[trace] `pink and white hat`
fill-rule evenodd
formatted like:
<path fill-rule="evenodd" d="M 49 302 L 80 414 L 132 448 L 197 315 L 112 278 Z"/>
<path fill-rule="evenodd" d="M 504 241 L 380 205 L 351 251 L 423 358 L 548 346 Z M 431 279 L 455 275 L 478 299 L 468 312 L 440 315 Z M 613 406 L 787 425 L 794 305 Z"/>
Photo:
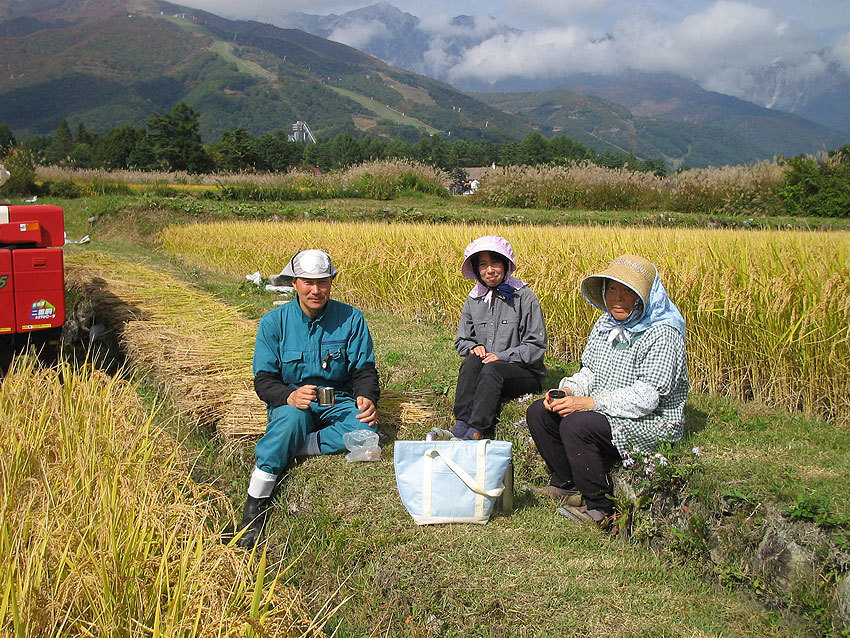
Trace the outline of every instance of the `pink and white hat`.
<path fill-rule="evenodd" d="M 464 259 L 461 270 L 462 275 L 466 278 L 477 282 L 478 278 L 475 272 L 475 266 L 472 259 L 475 254 L 485 251 L 496 253 L 506 258 L 508 262 L 506 276 L 510 275 L 516 270 L 516 266 L 514 252 L 510 242 L 501 236 L 493 235 L 479 237 L 466 246 L 464 253 Z"/>

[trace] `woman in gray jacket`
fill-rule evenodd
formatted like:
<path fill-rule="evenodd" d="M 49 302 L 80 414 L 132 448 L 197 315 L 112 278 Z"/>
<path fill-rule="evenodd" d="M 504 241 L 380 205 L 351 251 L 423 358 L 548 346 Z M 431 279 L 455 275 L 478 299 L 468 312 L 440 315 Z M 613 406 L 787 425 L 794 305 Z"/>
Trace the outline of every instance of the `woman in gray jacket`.
<path fill-rule="evenodd" d="M 455 341 L 458 352 L 464 359 L 459 372 L 454 405 L 455 425 L 452 431 L 455 436 L 466 439 L 491 438 L 501 399 L 540 391 L 545 368 L 543 358 L 546 347 L 546 330 L 539 301 L 527 284 L 512 276 L 516 268 L 512 245 L 500 236 L 491 235 L 478 238 L 466 247 L 461 271 L 464 277 L 476 282 L 465 301 Z"/>

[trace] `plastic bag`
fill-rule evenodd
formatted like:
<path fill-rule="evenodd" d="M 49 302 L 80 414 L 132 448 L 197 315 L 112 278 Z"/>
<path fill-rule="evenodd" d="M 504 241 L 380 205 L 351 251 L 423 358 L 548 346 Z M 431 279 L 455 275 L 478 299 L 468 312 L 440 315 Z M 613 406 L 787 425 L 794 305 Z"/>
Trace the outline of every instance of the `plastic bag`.
<path fill-rule="evenodd" d="M 349 451 L 345 458 L 348 462 L 369 461 L 375 461 L 380 460 L 381 450 L 378 444 L 379 438 L 376 432 L 366 429 L 362 429 L 344 433 L 342 436 L 343 442 Z"/>

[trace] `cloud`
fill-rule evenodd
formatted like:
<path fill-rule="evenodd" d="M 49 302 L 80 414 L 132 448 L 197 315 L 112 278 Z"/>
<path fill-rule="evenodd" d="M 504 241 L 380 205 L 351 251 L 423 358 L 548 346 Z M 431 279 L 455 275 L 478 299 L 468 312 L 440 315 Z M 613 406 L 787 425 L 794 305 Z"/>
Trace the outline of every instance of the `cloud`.
<path fill-rule="evenodd" d="M 448 75 L 452 81 L 475 79 L 493 82 L 506 77 L 550 78 L 581 72 L 613 73 L 629 69 L 648 72 L 669 72 L 693 79 L 706 88 L 739 96 L 745 94 L 748 72 L 766 66 L 779 58 L 784 61 L 790 77 L 824 71 L 823 63 L 814 51 L 810 33 L 795 30 L 788 22 L 779 18 L 770 10 L 749 3 L 721 0 L 672 24 L 661 22 L 644 15 L 626 15 L 607 30 L 575 26 L 544 29 L 491 38 L 467 50 Z M 844 55 L 847 47 L 837 47 L 837 56 Z"/>
<path fill-rule="evenodd" d="M 465 52 L 461 60 L 450 72 L 450 79 L 455 80 L 474 78 L 493 83 L 500 79 L 513 76 L 543 78 L 582 72 L 602 72 L 613 70 L 618 64 L 612 50 L 613 44 L 608 38 L 593 38 L 586 30 L 576 27 L 553 29 L 502 35 L 491 38 Z"/>
<path fill-rule="evenodd" d="M 841 69 L 845 73 L 850 74 L 850 31 L 837 39 L 829 51 L 828 54 L 831 59 L 838 63 Z"/>
<path fill-rule="evenodd" d="M 550 25 L 555 24 L 566 25 L 578 22 L 584 23 L 596 20 L 604 16 L 616 0 L 504 0 L 505 13 L 513 19 L 522 23 L 531 22 L 541 25 Z"/>
<path fill-rule="evenodd" d="M 359 20 L 353 21 L 344 27 L 339 27 L 335 29 L 329 34 L 328 39 L 356 48 L 361 49 L 366 48 L 370 41 L 376 38 L 385 37 L 389 35 L 388 29 L 382 22 L 374 21 Z"/>

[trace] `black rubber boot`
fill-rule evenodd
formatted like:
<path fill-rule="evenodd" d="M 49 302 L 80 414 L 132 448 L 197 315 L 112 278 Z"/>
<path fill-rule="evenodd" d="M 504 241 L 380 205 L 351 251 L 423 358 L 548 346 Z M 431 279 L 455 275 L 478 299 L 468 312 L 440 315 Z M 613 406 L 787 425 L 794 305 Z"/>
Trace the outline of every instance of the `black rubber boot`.
<path fill-rule="evenodd" d="M 249 495 L 245 503 L 243 510 L 243 518 L 237 530 L 237 533 L 244 529 L 245 532 L 237 542 L 237 546 L 247 549 L 251 549 L 261 538 L 267 515 L 267 506 L 270 498 L 255 498 Z"/>

